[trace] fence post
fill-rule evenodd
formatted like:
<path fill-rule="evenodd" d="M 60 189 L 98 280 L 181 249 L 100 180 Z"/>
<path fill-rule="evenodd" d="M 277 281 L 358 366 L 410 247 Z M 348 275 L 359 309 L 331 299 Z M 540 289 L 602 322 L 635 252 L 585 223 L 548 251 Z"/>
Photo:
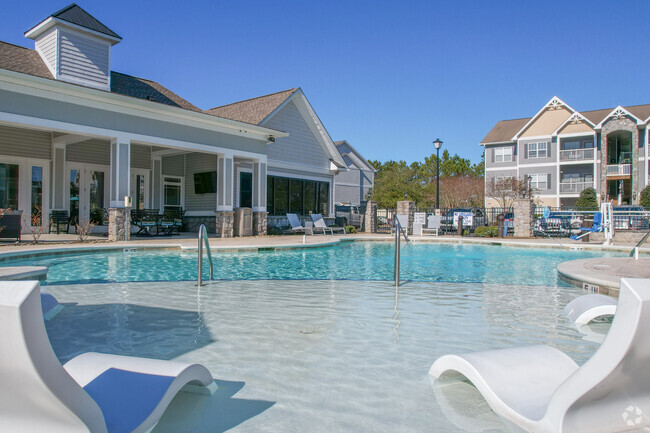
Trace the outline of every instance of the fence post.
<path fill-rule="evenodd" d="M 367 201 L 366 208 L 364 218 L 364 232 L 369 233 L 377 233 L 377 201 Z"/>
<path fill-rule="evenodd" d="M 397 201 L 397 215 L 408 215 L 408 226 L 404 227 L 407 231 L 407 235 L 413 235 L 413 224 L 415 209 L 415 202 L 411 201 Z"/>
<path fill-rule="evenodd" d="M 516 199 L 514 202 L 514 226 L 515 230 L 514 237 L 527 238 L 533 237 L 534 219 L 534 202 L 529 198 L 522 199 Z"/>

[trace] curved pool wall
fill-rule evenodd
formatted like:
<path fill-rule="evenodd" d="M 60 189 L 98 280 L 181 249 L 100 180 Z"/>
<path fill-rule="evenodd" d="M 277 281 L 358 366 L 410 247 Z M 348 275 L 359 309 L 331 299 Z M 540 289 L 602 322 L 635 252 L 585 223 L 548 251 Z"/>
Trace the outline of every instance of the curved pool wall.
<path fill-rule="evenodd" d="M 410 243 L 401 245 L 401 281 L 414 281 L 542 285 L 549 286 L 563 284 L 558 280 L 557 265 L 563 261 L 596 257 L 619 257 L 621 252 L 596 250 L 579 250 L 501 246 L 480 244 Z M 344 242 L 305 248 L 266 248 L 249 250 L 241 249 L 230 252 L 223 250 L 213 255 L 216 280 L 393 280 L 394 244 L 386 242 Z M 66 249 L 51 253 L 34 253 L 23 257 L 5 258 L 2 264 L 6 266 L 48 266 L 47 285 L 119 282 L 172 281 L 189 281 L 197 279 L 197 261 L 196 250 L 181 251 L 176 248 L 154 249 L 115 248 L 111 249 L 89 249 L 76 254 Z M 203 268 L 207 274 L 208 265 Z"/>

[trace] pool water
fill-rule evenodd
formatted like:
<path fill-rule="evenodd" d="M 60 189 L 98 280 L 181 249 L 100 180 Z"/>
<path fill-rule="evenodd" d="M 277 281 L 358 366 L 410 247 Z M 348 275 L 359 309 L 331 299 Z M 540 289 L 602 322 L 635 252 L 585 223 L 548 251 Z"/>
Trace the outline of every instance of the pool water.
<path fill-rule="evenodd" d="M 401 280 L 422 281 L 542 285 L 550 286 L 558 284 L 556 265 L 564 261 L 584 258 L 620 255 L 621 253 L 481 245 L 403 244 L 401 251 Z M 393 280 L 394 245 L 382 242 L 351 242 L 330 247 L 256 252 L 213 253 L 216 280 L 260 279 L 283 280 Z M 155 251 L 140 250 L 133 252 L 100 252 L 92 254 L 48 256 L 36 259 L 9 261 L 5 265 L 28 265 L 49 267 L 46 285 L 83 283 L 197 280 L 197 260 L 196 251 L 161 250 Z M 204 280 L 208 275 L 207 257 L 204 261 Z"/>
<path fill-rule="evenodd" d="M 47 289 L 66 305 L 62 312 L 46 324 L 54 350 L 63 363 L 86 350 L 203 363 L 212 373 L 220 388 L 212 397 L 179 393 L 154 433 L 209 432 L 411 432 L 514 431 L 493 414 L 476 389 L 466 384 L 434 387 L 427 373 L 431 365 L 440 355 L 531 344 L 549 344 L 562 350 L 581 364 L 599 347 L 593 335 L 583 334 L 563 317 L 562 307 L 583 291 L 572 287 L 557 287 L 555 277 L 548 286 L 532 280 L 536 285 L 409 281 L 397 289 L 386 281 L 304 280 L 282 281 L 265 280 L 213 281 L 198 289 L 193 282 L 165 282 L 53 285 Z M 465 272 L 475 279 L 500 278 L 505 271 L 513 279 L 513 268 L 480 272 L 472 268 L 490 260 L 478 258 L 476 252 L 453 248 L 470 264 L 456 270 L 459 279 Z M 441 275 L 435 258 L 422 265 L 409 264 L 412 275 Z M 344 253 L 347 249 L 333 249 L 316 252 L 338 264 L 335 252 Z M 494 259 L 506 266 L 509 262 L 498 256 L 509 250 L 494 248 Z M 363 255 L 361 268 L 365 270 L 373 259 Z M 404 262 L 425 260 L 423 253 Z M 426 273 L 420 268 L 435 267 L 436 272 Z M 292 258 L 309 257 L 298 253 L 290 253 Z M 435 255 L 434 248 L 426 248 L 427 253 Z M 528 254 L 528 250 L 518 250 L 518 255 Z M 542 269 L 530 275 L 543 276 Z"/>

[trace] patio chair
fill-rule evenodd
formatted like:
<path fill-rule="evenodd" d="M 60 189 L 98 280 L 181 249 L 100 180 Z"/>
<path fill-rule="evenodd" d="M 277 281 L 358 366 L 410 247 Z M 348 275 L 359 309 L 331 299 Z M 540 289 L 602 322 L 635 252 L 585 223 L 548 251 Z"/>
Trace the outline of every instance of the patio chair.
<path fill-rule="evenodd" d="M 0 327 L 3 331 L 2 348 L 0 358 L 0 431 L 23 432 L 48 432 L 52 433 L 79 432 L 121 433 L 150 431 L 157 423 L 172 399 L 180 390 L 211 393 L 216 387 L 208 370 L 202 365 L 95 353 L 88 353 L 77 356 L 62 366 L 51 347 L 41 315 L 40 290 L 38 281 L 13 281 L 2 283 L 0 290 Z"/>
<path fill-rule="evenodd" d="M 544 432 L 615 432 L 634 429 L 640 430 L 650 425 L 650 375 L 646 373 L 650 360 L 650 279 L 621 279 L 618 309 L 606 338 L 594 355 L 580 367 L 566 355 L 557 349 L 543 345 L 497 350 L 439 357 L 432 365 L 429 374 L 438 380 L 436 387 L 448 381 L 468 380 L 479 390 L 495 413 L 527 431 Z"/>
<path fill-rule="evenodd" d="M 47 292 L 43 291 L 40 292 L 42 312 L 44 320 L 49 320 L 56 316 L 63 308 L 63 307 L 57 300 L 54 296 Z"/>
<path fill-rule="evenodd" d="M 313 231 L 319 230 L 326 234 L 328 229 L 333 236 L 334 231 L 341 231 L 344 235 L 346 232 L 346 227 L 327 226 L 321 214 L 312 214 L 311 217 L 314 224 Z"/>
<path fill-rule="evenodd" d="M 592 227 L 581 227 L 580 230 L 585 233 L 580 235 L 576 235 L 570 236 L 571 239 L 576 240 L 580 239 L 585 236 L 586 236 L 590 233 L 595 232 L 600 232 L 603 230 L 602 221 L 603 214 L 600 212 L 595 212 L 593 219 Z"/>
<path fill-rule="evenodd" d="M 599 317 L 607 316 L 611 316 L 615 314 L 617 306 L 617 300 L 608 296 L 597 294 L 589 294 L 578 297 L 570 302 L 565 306 L 564 311 L 570 321 L 578 325 L 585 325 Z"/>
<path fill-rule="evenodd" d="M 440 229 L 442 220 L 442 216 L 438 215 L 429 215 L 427 219 L 427 227 L 422 229 L 422 235 L 433 235 L 438 236 Z"/>
<path fill-rule="evenodd" d="M 70 224 L 70 218 L 69 214 L 67 210 L 50 210 L 48 233 L 52 233 L 52 226 L 55 225 L 57 235 L 60 234 L 60 230 L 62 226 L 65 227 L 64 233 L 68 233 Z"/>
<path fill-rule="evenodd" d="M 287 213 L 286 215 L 291 228 L 284 231 L 285 234 L 290 233 L 301 233 L 305 234 L 309 233 L 309 234 L 313 235 L 313 227 L 303 227 L 299 219 L 296 214 L 291 213 Z"/>

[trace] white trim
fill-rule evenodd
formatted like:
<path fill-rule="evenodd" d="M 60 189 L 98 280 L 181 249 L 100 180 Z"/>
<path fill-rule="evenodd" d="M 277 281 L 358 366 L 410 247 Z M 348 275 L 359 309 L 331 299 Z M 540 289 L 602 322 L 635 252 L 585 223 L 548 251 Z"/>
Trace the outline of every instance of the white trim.
<path fill-rule="evenodd" d="M 253 168 L 242 167 L 238 164 L 235 168 L 236 183 L 237 187 L 235 189 L 235 197 L 233 197 L 233 207 L 236 208 L 240 207 L 240 188 L 241 184 L 240 173 L 244 172 L 253 174 Z M 251 186 L 255 189 L 255 184 Z M 253 207 L 251 202 L 251 208 Z M 253 200 L 253 197 L 250 198 Z M 255 162 L 252 163 L 255 164 Z"/>
<path fill-rule="evenodd" d="M 325 175 L 332 176 L 330 169 L 308 165 L 283 161 L 268 159 L 267 162 L 267 170 L 270 170 L 272 168 L 284 169 L 298 171 L 309 173 L 316 173 Z"/>
<path fill-rule="evenodd" d="M 537 136 L 530 136 L 519 138 L 517 141 L 518 144 L 522 144 L 525 141 L 531 140 L 531 141 L 547 139 L 547 140 L 551 141 L 553 137 L 552 135 L 541 135 Z"/>
<path fill-rule="evenodd" d="M 620 105 L 615 108 L 608 114 L 604 117 L 598 125 L 596 125 L 595 129 L 600 130 L 603 126 L 606 121 L 611 117 L 621 117 L 626 115 L 636 120 L 636 125 L 639 126 L 646 124 L 643 121 L 631 113 L 626 109 Z"/>
<path fill-rule="evenodd" d="M 161 206 L 160 212 L 163 212 L 166 205 L 165 202 L 165 178 L 172 178 L 180 180 L 180 207 L 182 209 L 186 209 L 185 196 L 185 176 L 167 175 L 161 174 Z M 171 182 L 170 181 L 169 185 L 178 185 L 179 183 Z"/>
<path fill-rule="evenodd" d="M 287 133 L 260 126 L 248 124 L 215 116 L 201 112 L 195 112 L 181 108 L 127 96 L 63 82 L 0 69 L 0 89 L 23 94 L 72 103 L 134 116 L 141 117 L 168 122 L 235 135 L 252 138 L 266 142 L 270 134 L 276 137 L 287 137 Z"/>
<path fill-rule="evenodd" d="M 577 137 L 581 137 L 592 136 L 592 138 L 594 134 L 593 130 L 592 132 L 573 133 L 567 134 L 560 134 L 556 136 L 560 139 Z"/>
<path fill-rule="evenodd" d="M 526 169 L 524 168 L 537 167 L 543 167 L 554 166 L 559 163 L 557 161 L 555 162 L 541 163 L 521 164 L 520 163 L 519 168 Z"/>
<path fill-rule="evenodd" d="M 528 128 L 547 108 L 554 107 L 558 107 L 563 106 L 567 108 L 571 113 L 575 113 L 576 111 L 562 100 L 555 95 L 551 100 L 544 105 L 524 126 L 513 136 L 512 141 L 520 139 L 520 134 Z"/>
<path fill-rule="evenodd" d="M 506 167 L 487 167 L 486 166 L 485 171 L 517 171 L 518 167 L 513 165 L 514 166 Z"/>
<path fill-rule="evenodd" d="M 24 33 L 25 38 L 34 39 L 44 32 L 57 25 L 90 34 L 99 38 L 104 39 L 114 45 L 120 42 L 122 39 L 93 30 L 51 16 Z"/>

